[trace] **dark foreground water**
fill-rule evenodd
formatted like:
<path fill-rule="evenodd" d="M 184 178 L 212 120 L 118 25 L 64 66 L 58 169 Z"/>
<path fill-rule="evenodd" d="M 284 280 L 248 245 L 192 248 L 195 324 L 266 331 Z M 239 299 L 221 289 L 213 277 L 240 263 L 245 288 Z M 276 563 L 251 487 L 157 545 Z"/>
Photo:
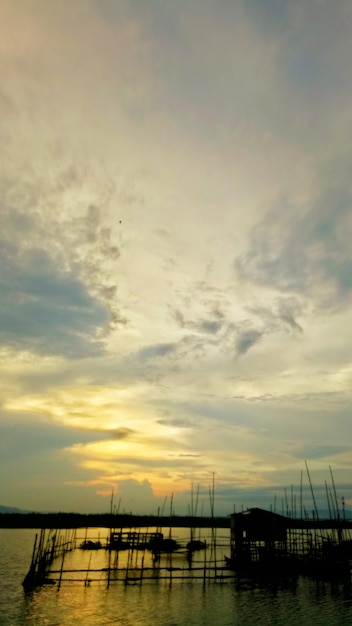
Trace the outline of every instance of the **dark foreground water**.
<path fill-rule="evenodd" d="M 171 588 L 168 580 L 146 581 L 141 585 L 126 585 L 116 582 L 107 589 L 105 581 L 95 582 L 88 586 L 76 581 L 66 582 L 58 591 L 57 586 L 46 586 L 26 595 L 23 591 L 21 584 L 29 566 L 36 531 L 0 529 L 0 626 L 79 626 L 102 626 L 116 624 L 122 626 L 187 626 L 270 625 L 283 626 L 300 625 L 305 626 L 352 625 L 352 588 L 349 582 L 318 582 L 300 576 L 295 582 L 275 584 L 268 580 L 254 582 L 249 580 L 227 579 L 223 582 L 209 582 L 204 587 L 201 581 L 173 581 Z M 92 557 L 85 551 L 76 551 L 82 562 Z M 103 553 L 99 558 L 107 558 Z"/>

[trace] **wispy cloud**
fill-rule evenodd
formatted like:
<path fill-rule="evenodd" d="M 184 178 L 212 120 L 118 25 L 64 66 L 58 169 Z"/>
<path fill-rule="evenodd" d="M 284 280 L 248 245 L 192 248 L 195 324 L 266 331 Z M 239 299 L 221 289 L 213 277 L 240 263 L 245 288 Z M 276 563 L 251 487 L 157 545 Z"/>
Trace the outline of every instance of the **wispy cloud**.
<path fill-rule="evenodd" d="M 342 186 L 341 190 L 330 190 L 313 202 L 312 206 L 301 207 L 285 205 L 270 212 L 263 222 L 253 230 L 247 252 L 236 259 L 236 268 L 241 278 L 269 286 L 274 286 L 281 291 L 303 295 L 318 305 L 326 307 L 335 307 L 350 298 L 352 284 L 350 279 L 352 264 L 349 242 L 352 226 L 350 214 L 351 198 L 346 194 Z M 345 180 L 344 187 L 348 184 Z"/>

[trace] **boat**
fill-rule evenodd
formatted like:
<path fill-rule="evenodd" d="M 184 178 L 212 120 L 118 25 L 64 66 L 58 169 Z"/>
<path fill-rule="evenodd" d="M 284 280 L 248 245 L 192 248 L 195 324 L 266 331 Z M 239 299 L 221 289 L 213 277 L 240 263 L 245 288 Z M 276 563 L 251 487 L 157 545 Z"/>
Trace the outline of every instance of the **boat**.
<path fill-rule="evenodd" d="M 79 548 L 82 550 L 98 550 L 103 548 L 102 543 L 98 540 L 99 541 L 85 540 L 80 544 Z"/>

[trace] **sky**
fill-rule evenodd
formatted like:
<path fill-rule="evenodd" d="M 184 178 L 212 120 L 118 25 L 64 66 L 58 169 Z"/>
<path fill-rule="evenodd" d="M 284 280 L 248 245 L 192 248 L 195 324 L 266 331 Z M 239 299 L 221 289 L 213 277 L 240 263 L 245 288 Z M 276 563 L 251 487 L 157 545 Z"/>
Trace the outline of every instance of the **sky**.
<path fill-rule="evenodd" d="M 302 484 L 306 510 L 313 509 L 307 466 L 319 506 L 333 504 L 333 476 L 339 501 L 352 507 L 352 323 L 351 306 L 352 294 L 352 3 L 348 0 L 124 0 L 0 0 L 0 504 L 29 510 L 108 512 L 113 494 L 114 510 L 147 513 L 166 512 L 187 513 L 197 492 L 198 513 L 209 514 L 213 481 L 216 514 L 226 515 L 247 505 L 295 509 Z"/>

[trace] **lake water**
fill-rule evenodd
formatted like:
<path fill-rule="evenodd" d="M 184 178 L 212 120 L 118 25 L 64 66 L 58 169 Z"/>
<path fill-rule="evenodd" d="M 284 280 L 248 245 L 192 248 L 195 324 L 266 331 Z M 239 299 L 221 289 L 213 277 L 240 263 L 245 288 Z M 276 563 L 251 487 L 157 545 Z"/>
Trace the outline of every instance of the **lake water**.
<path fill-rule="evenodd" d="M 87 587 L 82 581 L 64 580 L 60 589 L 53 585 L 44 586 L 28 594 L 24 593 L 21 583 L 29 567 L 36 530 L 29 529 L 0 529 L 0 626 L 78 626 L 106 626 L 114 624 L 122 626 L 252 626 L 256 625 L 287 626 L 296 625 L 305 626 L 352 625 L 352 588 L 349 582 L 316 581 L 303 577 L 284 583 L 274 583 L 268 579 L 256 582 L 246 579 L 225 579 L 221 582 L 208 581 L 205 586 L 201 580 L 173 580 L 170 587 L 170 580 L 144 581 L 142 585 L 125 585 L 120 581 L 112 581 L 108 589 L 105 578 L 95 580 Z M 65 562 L 65 568 L 73 564 L 85 568 L 90 559 L 92 570 L 95 559 L 101 562 L 108 557 L 106 551 L 91 552 L 76 550 Z M 97 536 L 97 529 L 90 529 L 90 536 Z M 182 533 L 182 529 L 176 529 L 175 533 Z M 217 557 L 221 561 L 221 552 Z"/>

